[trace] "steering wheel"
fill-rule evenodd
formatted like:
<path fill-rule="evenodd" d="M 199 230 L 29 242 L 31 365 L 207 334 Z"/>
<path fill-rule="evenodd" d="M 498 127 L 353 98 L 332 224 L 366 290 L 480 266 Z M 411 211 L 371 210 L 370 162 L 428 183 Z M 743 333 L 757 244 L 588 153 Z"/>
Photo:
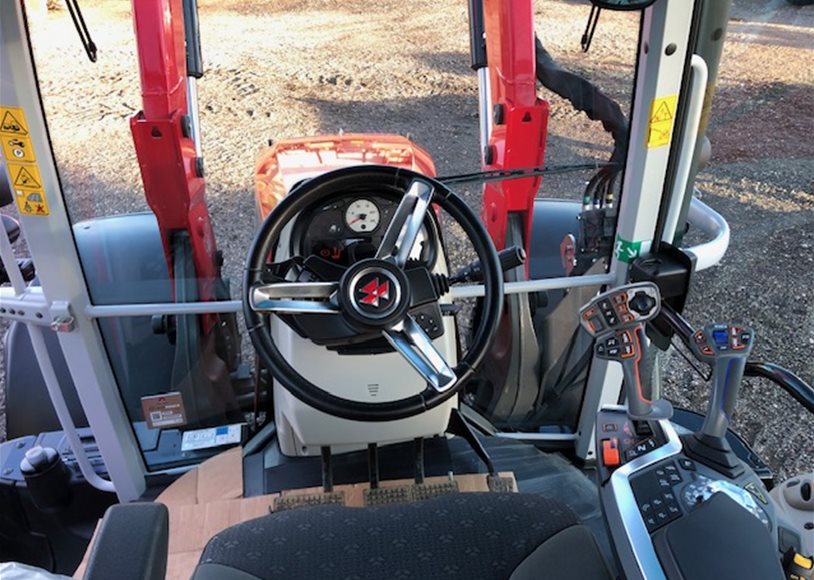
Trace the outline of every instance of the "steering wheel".
<path fill-rule="evenodd" d="M 262 223 L 249 251 L 244 281 L 243 310 L 251 340 L 260 359 L 282 386 L 303 402 L 323 412 L 346 419 L 364 421 L 386 421 L 410 417 L 436 407 L 457 393 L 474 374 L 492 344 L 499 324 L 503 302 L 502 270 L 494 247 L 479 218 L 463 200 L 440 182 L 415 172 L 390 166 L 367 165 L 350 167 L 328 172 L 304 182 L 279 202 Z M 289 364 L 275 344 L 269 322 L 271 313 L 285 319 L 339 316 L 352 331 L 347 344 L 383 336 L 394 350 L 402 355 L 427 383 L 423 392 L 400 400 L 374 403 L 357 401 L 339 397 L 311 383 Z M 286 227 L 300 212 L 321 203 L 328 203 L 359 186 L 394 189 L 404 194 L 373 257 L 360 260 L 349 266 L 337 281 L 290 281 L 280 276 L 268 276 L 274 265 L 270 260 Z M 416 305 L 438 300 L 449 286 L 408 258 L 432 204 L 436 204 L 457 222 L 469 239 L 480 261 L 484 283 L 483 311 L 471 343 L 453 368 L 410 312 Z M 295 256 L 285 262 L 303 262 L 303 256 Z"/>

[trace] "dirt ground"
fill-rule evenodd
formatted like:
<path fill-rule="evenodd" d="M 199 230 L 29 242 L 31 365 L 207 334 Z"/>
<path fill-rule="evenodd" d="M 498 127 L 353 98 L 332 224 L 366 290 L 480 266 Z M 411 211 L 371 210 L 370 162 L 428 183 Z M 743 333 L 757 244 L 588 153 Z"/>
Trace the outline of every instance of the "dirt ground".
<path fill-rule="evenodd" d="M 207 176 L 207 199 L 214 218 L 219 246 L 225 251 L 227 276 L 239 281 L 242 259 L 254 232 L 253 171 L 256 155 L 268 140 L 344 130 L 408 134 L 431 153 L 440 176 L 478 170 L 477 85 L 469 66 L 466 3 L 451 0 L 379 1 L 274 0 L 269 2 L 200 0 L 201 26 L 206 74 L 199 85 Z M 697 180 L 706 202 L 725 216 L 733 229 L 730 250 L 721 265 L 697 275 L 686 313 L 696 323 L 736 319 L 753 325 L 759 337 L 753 356 L 787 366 L 808 380 L 814 380 L 814 150 L 811 114 L 814 77 L 814 7 L 795 8 L 780 0 L 735 0 L 711 120 L 712 162 Z M 35 52 L 56 155 L 73 220 L 146 209 L 127 119 L 141 107 L 128 0 L 82 0 L 85 18 L 99 49 L 99 63 L 88 63 L 66 11 L 32 18 Z M 593 79 L 609 96 L 625 104 L 630 98 L 638 21 L 633 14 L 603 12 L 590 53 L 582 54 L 578 45 L 589 10 L 585 0 L 538 1 L 535 27 L 558 62 Z M 782 477 L 814 469 L 814 421 L 792 399 L 765 382 L 748 380 L 733 424 Z M 552 165 L 607 158 L 611 143 L 600 127 L 553 95 L 540 93 L 552 103 L 546 162 Z M 708 389 L 674 356 L 667 369 L 668 396 L 676 403 L 700 410 L 706 405 Z M 546 179 L 540 195 L 579 196 L 588 174 Z M 473 207 L 479 207 L 479 189 L 461 190 Z M 5 418 L 0 411 L 0 438 L 5 433 Z"/>

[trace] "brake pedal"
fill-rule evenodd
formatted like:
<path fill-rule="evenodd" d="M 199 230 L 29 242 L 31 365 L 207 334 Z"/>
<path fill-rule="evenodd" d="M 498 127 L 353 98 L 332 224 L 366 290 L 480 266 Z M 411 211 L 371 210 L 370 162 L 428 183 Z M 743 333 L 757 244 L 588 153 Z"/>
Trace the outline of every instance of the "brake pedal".
<path fill-rule="evenodd" d="M 389 487 L 380 487 L 365 489 L 363 494 L 365 506 L 376 506 L 406 503 L 412 501 L 413 497 L 410 484 L 405 486 Z"/>
<path fill-rule="evenodd" d="M 430 499 L 451 493 L 456 493 L 460 491 L 457 481 L 447 481 L 447 482 L 428 484 L 426 483 L 413 486 L 413 499 L 417 501 Z"/>
<path fill-rule="evenodd" d="M 298 495 L 290 495 L 278 497 L 274 503 L 274 512 L 282 511 L 304 507 L 308 507 L 333 504 L 345 506 L 345 496 L 344 492 L 331 492 L 329 493 L 321 493 Z"/>

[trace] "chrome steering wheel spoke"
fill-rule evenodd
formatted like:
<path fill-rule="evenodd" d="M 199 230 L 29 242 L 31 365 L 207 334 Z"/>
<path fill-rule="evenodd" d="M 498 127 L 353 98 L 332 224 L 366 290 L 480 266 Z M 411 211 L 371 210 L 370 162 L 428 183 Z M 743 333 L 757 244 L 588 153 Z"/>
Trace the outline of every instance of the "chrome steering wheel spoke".
<path fill-rule="evenodd" d="M 339 285 L 335 282 L 280 282 L 253 286 L 250 291 L 250 306 L 253 311 L 286 314 L 339 314 L 340 310 L 336 300 L 336 295 Z"/>
<path fill-rule="evenodd" d="M 458 382 L 454 371 L 437 349 L 430 338 L 412 316 L 409 315 L 395 325 L 381 332 L 397 352 L 401 354 L 432 388 L 439 392 L 444 392 L 452 388 Z"/>
<path fill-rule="evenodd" d="M 423 225 L 428 208 L 435 189 L 429 184 L 421 180 L 416 179 L 412 183 L 396 210 L 376 253 L 375 258 L 385 260 L 391 260 L 402 269 L 407 261 Z"/>

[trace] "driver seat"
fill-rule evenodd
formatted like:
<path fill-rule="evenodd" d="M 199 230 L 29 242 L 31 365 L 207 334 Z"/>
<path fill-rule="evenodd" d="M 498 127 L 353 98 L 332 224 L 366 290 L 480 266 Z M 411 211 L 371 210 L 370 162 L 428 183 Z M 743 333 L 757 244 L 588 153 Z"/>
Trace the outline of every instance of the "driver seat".
<path fill-rule="evenodd" d="M 612 577 L 590 531 L 579 523 L 573 512 L 561 503 L 538 495 L 507 493 L 457 493 L 419 502 L 360 508 L 326 505 L 279 512 L 230 527 L 210 539 L 195 571 L 192 580 L 267 580 L 280 578 L 293 579 L 410 579 L 451 578 L 509 580 L 541 579 L 560 580 L 579 578 L 608 579 Z"/>

